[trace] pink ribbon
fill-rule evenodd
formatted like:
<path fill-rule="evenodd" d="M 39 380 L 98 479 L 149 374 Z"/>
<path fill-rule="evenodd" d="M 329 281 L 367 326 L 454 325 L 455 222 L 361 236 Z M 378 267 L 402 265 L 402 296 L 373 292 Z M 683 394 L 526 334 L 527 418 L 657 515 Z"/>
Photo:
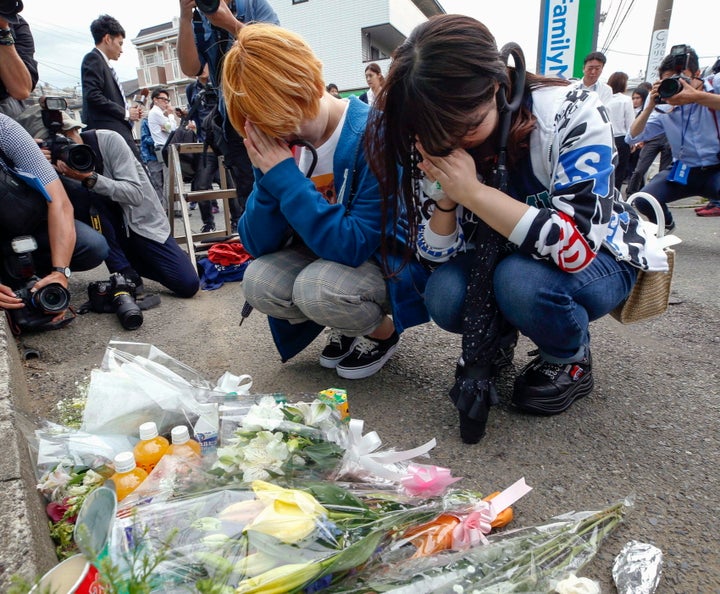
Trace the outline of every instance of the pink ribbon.
<path fill-rule="evenodd" d="M 454 528 L 452 548 L 456 550 L 462 550 L 481 544 L 489 544 L 485 534 L 489 534 L 492 529 L 491 524 L 500 512 L 509 507 L 533 489 L 526 484 L 523 477 L 507 488 L 489 502 L 483 501 L 478 502 L 472 511 Z"/>
<path fill-rule="evenodd" d="M 442 495 L 446 490 L 448 486 L 460 480 L 462 477 L 452 477 L 450 469 L 433 465 L 429 465 L 410 463 L 407 469 L 407 474 L 401 478 L 401 483 L 404 488 L 410 495 L 417 496 L 425 496 L 429 497 Z"/>

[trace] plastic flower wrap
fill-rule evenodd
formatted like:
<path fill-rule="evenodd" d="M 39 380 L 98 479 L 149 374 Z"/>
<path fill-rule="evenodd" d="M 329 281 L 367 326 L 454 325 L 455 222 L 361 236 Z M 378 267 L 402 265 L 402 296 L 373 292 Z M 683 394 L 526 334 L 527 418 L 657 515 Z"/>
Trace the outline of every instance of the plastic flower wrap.
<path fill-rule="evenodd" d="M 602 541 L 622 519 L 630 503 L 621 502 L 602 510 L 566 514 L 555 518 L 546 524 L 489 535 L 487 544 L 480 544 L 461 551 L 439 553 L 428 556 L 396 559 L 390 555 L 327 591 L 339 593 L 368 593 L 383 592 L 397 594 L 454 594 L 458 592 L 553 592 L 560 581 L 584 566 L 596 553 Z"/>
<path fill-rule="evenodd" d="M 91 466 L 81 465 L 76 465 L 70 457 L 62 460 L 53 468 L 47 471 L 41 476 L 37 485 L 38 491 L 45 496 L 47 501 L 46 512 L 50 520 L 50 535 L 56 545 L 56 551 L 60 560 L 78 551 L 72 538 L 76 516 L 86 498 L 90 493 L 102 485 L 113 472 L 112 467 L 108 466 L 104 458 L 97 458 Z"/>
<path fill-rule="evenodd" d="M 424 498 L 412 497 L 390 488 L 324 481 L 301 482 L 293 489 L 260 480 L 252 482 L 251 489 L 226 489 L 163 502 L 153 502 L 136 506 L 131 514 L 124 514 L 116 521 L 110 556 L 118 562 L 134 550 L 143 550 L 152 559 L 166 543 L 171 542 L 170 551 L 154 571 L 155 591 L 170 592 L 201 591 L 226 592 L 291 592 L 302 588 L 317 591 L 343 580 L 377 558 L 407 559 L 417 550 L 414 530 L 447 513 L 464 519 L 483 503 L 478 494 L 454 490 L 441 497 Z"/>
<path fill-rule="evenodd" d="M 191 425 L 200 413 L 198 402 L 222 402 L 228 393 L 247 394 L 252 384 L 251 376 L 245 375 L 236 376 L 227 373 L 214 384 L 205 378 L 198 372 L 152 345 L 145 343 L 111 341 L 105 351 L 101 369 L 92 369 L 81 429 L 96 434 L 112 433 L 136 436 L 139 425 L 148 421 L 155 422 L 161 434 L 169 432 L 175 425 L 184 424 Z"/>

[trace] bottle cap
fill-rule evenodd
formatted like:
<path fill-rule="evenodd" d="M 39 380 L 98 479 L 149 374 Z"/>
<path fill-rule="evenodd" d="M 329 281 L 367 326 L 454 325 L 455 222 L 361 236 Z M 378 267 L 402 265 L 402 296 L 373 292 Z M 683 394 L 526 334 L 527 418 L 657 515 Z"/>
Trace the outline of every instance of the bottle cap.
<path fill-rule="evenodd" d="M 158 431 L 156 423 L 152 421 L 141 424 L 139 428 L 139 436 L 142 441 L 152 439 L 158 436 Z"/>
<path fill-rule="evenodd" d="M 136 464 L 133 453 L 129 451 L 125 451 L 117 454 L 114 459 L 115 470 L 117 473 L 121 473 L 128 472 L 132 470 L 136 467 Z"/>
<path fill-rule="evenodd" d="M 172 444 L 176 444 L 179 445 L 185 443 L 190 440 L 189 432 L 188 428 L 183 425 L 174 427 L 171 431 L 171 436 Z"/>

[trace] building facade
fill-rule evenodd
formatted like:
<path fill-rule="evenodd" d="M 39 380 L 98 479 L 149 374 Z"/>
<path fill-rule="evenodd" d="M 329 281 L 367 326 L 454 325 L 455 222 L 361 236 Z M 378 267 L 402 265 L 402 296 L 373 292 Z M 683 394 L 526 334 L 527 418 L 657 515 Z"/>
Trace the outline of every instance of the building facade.
<path fill-rule="evenodd" d="M 385 74 L 388 69 L 391 55 L 395 48 L 402 44 L 414 27 L 434 15 L 446 13 L 438 0 L 269 0 L 277 14 L 283 26 L 302 35 L 323 63 L 323 72 L 326 83 L 335 83 L 343 93 L 352 92 L 359 94 L 366 90 L 365 67 L 371 62 L 377 62 Z"/>
<path fill-rule="evenodd" d="M 431 16 L 445 12 L 438 0 L 302 0 L 269 0 L 283 26 L 302 35 L 323 63 L 325 83 L 336 83 L 342 92 L 361 94 L 366 88 L 364 69 L 369 62 L 377 62 L 386 74 L 393 50 L 404 41 L 413 28 Z M 186 108 L 185 86 L 193 80 L 181 71 L 177 55 L 178 20 L 174 17 L 173 21 L 142 29 L 132 41 L 138 52 L 139 62 L 137 88 L 129 94 L 131 99 L 140 89 L 168 88 L 173 105 Z"/>

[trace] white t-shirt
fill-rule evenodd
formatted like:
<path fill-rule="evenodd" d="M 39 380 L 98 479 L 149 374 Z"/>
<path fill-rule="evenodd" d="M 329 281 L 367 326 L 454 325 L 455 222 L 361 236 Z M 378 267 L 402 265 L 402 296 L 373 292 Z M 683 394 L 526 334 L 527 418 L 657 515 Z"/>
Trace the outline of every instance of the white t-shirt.
<path fill-rule="evenodd" d="M 311 178 L 316 187 L 323 195 L 329 203 L 334 204 L 338 201 L 334 183 L 333 162 L 334 154 L 339 141 L 346 117 L 349 102 L 346 101 L 345 109 L 335 129 L 329 138 L 324 143 L 317 147 L 315 146 L 318 159 L 315 168 L 311 174 Z M 303 147 L 300 153 L 298 161 L 298 167 L 307 175 L 312 162 L 312 152 Z"/>

